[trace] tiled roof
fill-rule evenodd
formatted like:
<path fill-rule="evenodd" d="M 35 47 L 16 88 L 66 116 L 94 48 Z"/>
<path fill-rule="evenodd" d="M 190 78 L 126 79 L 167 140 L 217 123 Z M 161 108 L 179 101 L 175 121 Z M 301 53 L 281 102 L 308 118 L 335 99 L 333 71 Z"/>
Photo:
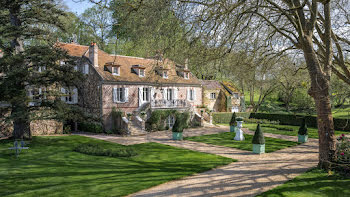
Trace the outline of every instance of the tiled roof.
<path fill-rule="evenodd" d="M 208 90 L 218 90 L 222 89 L 222 85 L 220 84 L 221 83 L 215 80 L 200 80 L 201 83 L 204 88 Z"/>
<path fill-rule="evenodd" d="M 134 82 L 157 83 L 168 83 L 193 84 L 200 85 L 200 81 L 194 76 L 190 73 L 190 79 L 185 79 L 182 77 L 177 75 L 175 63 L 173 61 L 166 59 L 162 61 L 151 59 L 136 57 L 116 55 L 112 55 L 105 52 L 99 49 L 98 54 L 98 63 L 99 67 L 95 68 L 105 81 L 113 81 Z M 85 46 L 72 43 L 59 43 L 59 46 L 64 49 L 67 50 L 70 55 L 80 57 L 85 56 L 89 59 L 89 46 Z M 116 76 L 109 72 L 104 69 L 105 64 L 113 61 L 113 64 L 120 65 L 120 76 Z M 131 71 L 133 65 L 140 65 L 145 67 L 145 77 L 140 77 L 136 74 Z M 169 68 L 168 73 L 168 79 L 163 78 L 157 74 L 156 69 L 157 67 Z"/>

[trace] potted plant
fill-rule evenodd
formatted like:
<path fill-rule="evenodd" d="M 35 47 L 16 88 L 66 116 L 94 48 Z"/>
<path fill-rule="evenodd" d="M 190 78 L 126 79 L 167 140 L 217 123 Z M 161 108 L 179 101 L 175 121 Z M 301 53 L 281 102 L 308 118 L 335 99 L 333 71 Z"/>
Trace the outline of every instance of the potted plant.
<path fill-rule="evenodd" d="M 183 138 L 183 132 L 185 124 L 183 115 L 182 114 L 178 114 L 176 118 L 175 122 L 172 128 L 172 136 L 173 140 L 182 140 Z"/>
<path fill-rule="evenodd" d="M 234 112 L 231 118 L 230 125 L 230 132 L 235 132 L 235 128 L 237 123 L 236 122 L 236 113 Z"/>
<path fill-rule="evenodd" d="M 262 154 L 260 153 L 265 153 L 265 141 L 263 133 L 261 129 L 260 124 L 258 124 L 252 141 L 253 147 L 253 153 Z"/>
<path fill-rule="evenodd" d="M 298 132 L 298 142 L 303 143 L 307 142 L 308 140 L 308 135 L 306 122 L 304 117 L 301 124 L 301 125 Z"/>
<path fill-rule="evenodd" d="M 237 126 L 238 127 L 240 127 L 241 128 L 243 124 L 243 117 L 238 117 L 236 118 Z"/>

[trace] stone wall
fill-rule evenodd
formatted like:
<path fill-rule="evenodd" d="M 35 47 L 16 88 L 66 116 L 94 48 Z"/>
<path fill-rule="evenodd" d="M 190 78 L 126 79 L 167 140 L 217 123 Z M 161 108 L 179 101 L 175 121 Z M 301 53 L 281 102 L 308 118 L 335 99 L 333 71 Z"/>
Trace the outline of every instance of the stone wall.
<path fill-rule="evenodd" d="M 35 120 L 37 121 L 32 121 L 30 125 L 32 135 L 47 135 L 58 134 L 62 134 L 63 132 L 63 123 L 55 120 Z"/>

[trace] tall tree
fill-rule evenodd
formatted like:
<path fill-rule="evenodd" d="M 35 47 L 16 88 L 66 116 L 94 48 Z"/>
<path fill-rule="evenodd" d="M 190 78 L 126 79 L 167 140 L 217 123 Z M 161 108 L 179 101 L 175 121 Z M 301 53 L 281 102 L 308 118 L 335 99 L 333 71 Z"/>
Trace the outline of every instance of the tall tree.
<path fill-rule="evenodd" d="M 0 14 L 0 47 L 3 51 L 3 56 L 0 60 L 0 96 L 0 100 L 9 104 L 7 109 L 11 111 L 9 119 L 13 121 L 13 138 L 31 137 L 30 126 L 31 121 L 37 119 L 43 119 L 62 118 L 67 111 L 67 106 L 60 99 L 61 94 L 58 87 L 62 85 L 67 87 L 78 84 L 78 81 L 82 79 L 80 74 L 73 70 L 74 61 L 63 51 L 53 41 L 48 27 L 62 28 L 62 25 L 57 18 L 64 15 L 64 12 L 58 8 L 54 0 L 33 0 L 29 1 L 21 0 L 16 1 L 10 0 L 5 0 L 0 2 L 1 11 Z M 61 66 L 59 65 L 60 60 L 65 60 L 66 64 Z"/>

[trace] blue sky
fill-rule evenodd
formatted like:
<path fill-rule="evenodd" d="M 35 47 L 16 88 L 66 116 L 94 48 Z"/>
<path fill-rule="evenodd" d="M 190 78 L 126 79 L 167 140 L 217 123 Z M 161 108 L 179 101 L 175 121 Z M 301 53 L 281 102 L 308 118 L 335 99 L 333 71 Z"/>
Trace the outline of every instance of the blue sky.
<path fill-rule="evenodd" d="M 78 15 L 84 12 L 84 10 L 92 6 L 93 4 L 91 3 L 87 0 L 81 1 L 83 0 L 63 0 L 64 3 L 68 6 L 69 10 L 73 12 L 78 14 Z M 80 1 L 82 2 L 79 2 Z"/>

